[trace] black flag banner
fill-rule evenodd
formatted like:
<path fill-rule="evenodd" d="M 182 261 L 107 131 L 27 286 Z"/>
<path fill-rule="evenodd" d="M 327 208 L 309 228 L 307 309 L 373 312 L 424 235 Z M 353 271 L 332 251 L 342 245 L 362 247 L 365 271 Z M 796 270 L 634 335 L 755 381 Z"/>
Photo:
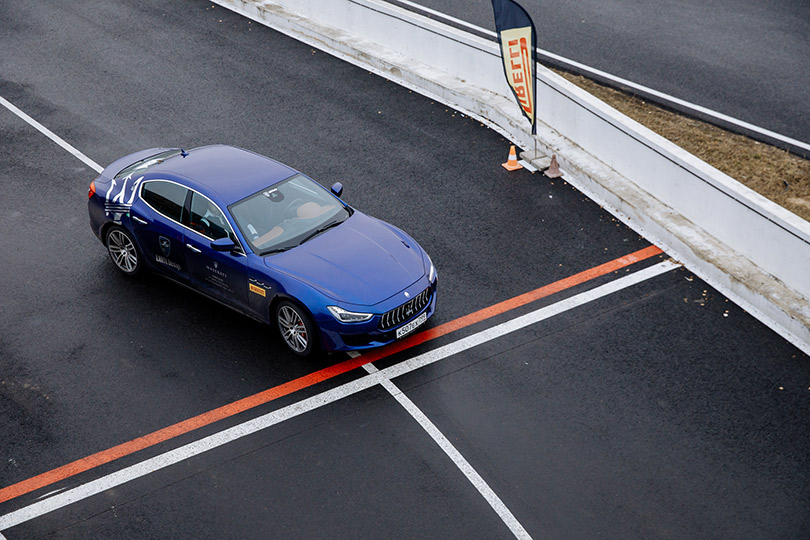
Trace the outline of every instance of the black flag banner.
<path fill-rule="evenodd" d="M 525 117 L 530 121 L 532 128 L 532 134 L 536 134 L 536 102 L 535 89 L 536 67 L 536 31 L 533 23 L 527 12 L 518 4 L 512 0 L 492 0 L 496 28 L 498 35 L 506 78 Z"/>

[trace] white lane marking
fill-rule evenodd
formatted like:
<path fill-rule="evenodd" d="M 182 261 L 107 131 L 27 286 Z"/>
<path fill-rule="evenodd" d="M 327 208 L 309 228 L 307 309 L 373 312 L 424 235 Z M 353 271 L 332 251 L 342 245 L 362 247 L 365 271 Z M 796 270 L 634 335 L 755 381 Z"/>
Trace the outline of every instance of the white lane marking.
<path fill-rule="evenodd" d="M 0 531 L 2 531 L 84 499 L 126 483 L 223 445 L 354 394 L 378 384 L 379 376 L 366 376 L 317 395 L 214 434 L 86 483 L 0 517 Z"/>
<path fill-rule="evenodd" d="M 415 10 L 420 11 L 453 23 L 459 26 L 463 26 L 475 31 L 479 32 L 494 38 L 498 38 L 496 32 L 486 29 L 451 16 L 447 14 L 440 12 L 410 1 L 408 0 L 398 0 L 403 4 L 407 5 Z"/>
<path fill-rule="evenodd" d="M 0 532 L 89 497 L 149 474 L 297 416 L 367 389 L 386 380 L 400 376 L 463 351 L 586 303 L 608 295 L 669 271 L 679 266 L 671 261 L 665 261 L 615 280 L 585 292 L 449 344 L 378 372 L 364 377 L 222 431 L 68 490 L 9 513 L 0 517 Z"/>
<path fill-rule="evenodd" d="M 499 497 L 473 467 L 443 434 L 413 402 L 392 382 L 384 376 L 379 383 L 392 395 L 421 426 L 453 462 L 484 498 L 510 530 L 517 539 L 531 539 L 531 537 Z M 381 373 L 370 363 L 363 366 L 369 374 Z"/>
<path fill-rule="evenodd" d="M 447 357 L 482 344 L 486 342 L 536 323 L 636 284 L 681 266 L 671 261 L 662 262 L 574 296 L 479 332 L 382 370 L 386 378 L 393 379 Z"/>
<path fill-rule="evenodd" d="M 102 167 L 47 128 L 4 98 L 0 95 L 0 103 L 12 112 L 42 133 L 89 167 L 99 173 L 103 171 Z"/>

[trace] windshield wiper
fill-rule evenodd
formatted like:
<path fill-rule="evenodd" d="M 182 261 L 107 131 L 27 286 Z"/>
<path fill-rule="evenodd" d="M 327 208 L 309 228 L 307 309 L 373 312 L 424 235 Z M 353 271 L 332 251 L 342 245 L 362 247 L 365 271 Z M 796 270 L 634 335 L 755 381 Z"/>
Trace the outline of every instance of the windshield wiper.
<path fill-rule="evenodd" d="M 323 226 L 319 228 L 309 235 L 302 240 L 298 245 L 300 245 L 331 228 L 341 224 L 346 220 L 337 220 L 339 221 L 334 221 Z"/>
<path fill-rule="evenodd" d="M 268 250 L 264 251 L 259 254 L 260 256 L 264 256 L 272 254 L 286 251 L 290 249 L 295 246 L 285 246 L 287 247 L 282 247 Z"/>

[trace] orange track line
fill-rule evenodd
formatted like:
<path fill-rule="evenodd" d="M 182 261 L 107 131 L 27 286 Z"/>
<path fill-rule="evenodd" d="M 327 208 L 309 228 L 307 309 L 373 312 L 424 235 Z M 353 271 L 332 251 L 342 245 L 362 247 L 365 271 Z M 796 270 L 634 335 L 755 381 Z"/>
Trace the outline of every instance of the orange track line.
<path fill-rule="evenodd" d="M 105 450 L 11 485 L 0 490 L 0 503 L 7 501 L 128 455 L 229 417 L 356 369 L 363 365 L 392 355 L 548 296 L 662 253 L 658 247 L 651 246 L 521 295 L 408 337 L 402 340 L 274 387 Z"/>

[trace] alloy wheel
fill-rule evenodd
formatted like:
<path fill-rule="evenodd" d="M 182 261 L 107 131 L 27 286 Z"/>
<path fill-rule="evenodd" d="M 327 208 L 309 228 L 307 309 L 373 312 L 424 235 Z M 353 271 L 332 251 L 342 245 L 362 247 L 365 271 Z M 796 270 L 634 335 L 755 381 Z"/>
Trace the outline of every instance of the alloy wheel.
<path fill-rule="evenodd" d="M 305 352 L 309 344 L 309 333 L 306 325 L 301 315 L 295 308 L 290 305 L 282 305 L 278 311 L 278 324 L 283 338 L 288 346 L 296 353 L 301 354 Z"/>
<path fill-rule="evenodd" d="M 123 230 L 115 229 L 109 233 L 107 240 L 107 245 L 110 256 L 113 261 L 119 269 L 128 274 L 134 273 L 138 267 L 138 255 L 136 247 L 130 237 Z"/>

